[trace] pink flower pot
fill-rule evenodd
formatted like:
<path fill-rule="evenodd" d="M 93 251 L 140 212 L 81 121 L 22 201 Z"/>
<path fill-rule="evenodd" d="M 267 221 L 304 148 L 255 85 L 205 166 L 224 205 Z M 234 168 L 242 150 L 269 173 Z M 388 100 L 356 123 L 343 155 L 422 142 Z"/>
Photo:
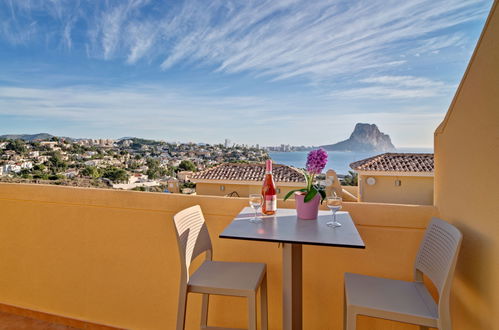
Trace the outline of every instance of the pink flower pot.
<path fill-rule="evenodd" d="M 307 202 L 304 202 L 305 195 L 300 192 L 295 192 L 295 204 L 298 218 L 305 220 L 316 220 L 318 216 L 319 205 L 321 197 L 320 194 L 316 194 L 313 199 Z"/>

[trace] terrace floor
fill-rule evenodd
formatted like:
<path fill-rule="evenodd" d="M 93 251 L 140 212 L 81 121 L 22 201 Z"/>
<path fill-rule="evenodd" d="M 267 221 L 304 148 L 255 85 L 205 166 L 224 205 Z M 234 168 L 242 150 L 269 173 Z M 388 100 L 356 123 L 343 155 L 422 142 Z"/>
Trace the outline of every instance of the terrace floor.
<path fill-rule="evenodd" d="M 68 330 L 79 329 L 72 327 L 68 326 L 49 322 L 23 316 L 16 315 L 3 312 L 0 312 L 0 330 L 35 330 L 39 329 L 48 330 Z"/>

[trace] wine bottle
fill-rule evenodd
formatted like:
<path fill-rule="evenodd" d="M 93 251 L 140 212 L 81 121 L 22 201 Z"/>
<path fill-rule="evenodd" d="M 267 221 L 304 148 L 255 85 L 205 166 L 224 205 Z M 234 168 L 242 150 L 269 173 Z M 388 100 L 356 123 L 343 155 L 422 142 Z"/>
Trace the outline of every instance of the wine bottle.
<path fill-rule="evenodd" d="M 262 209 L 262 213 L 266 215 L 272 215 L 276 213 L 277 209 L 277 201 L 276 188 L 272 174 L 272 161 L 267 159 L 266 164 L 266 168 L 264 180 L 262 190 L 263 202 Z"/>

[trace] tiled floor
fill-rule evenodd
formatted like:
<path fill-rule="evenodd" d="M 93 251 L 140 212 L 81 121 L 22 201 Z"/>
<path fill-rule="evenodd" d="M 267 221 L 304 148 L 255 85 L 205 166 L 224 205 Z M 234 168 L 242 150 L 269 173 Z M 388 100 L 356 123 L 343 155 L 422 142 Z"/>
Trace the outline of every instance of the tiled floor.
<path fill-rule="evenodd" d="M 48 322 L 26 317 L 0 312 L 0 330 L 63 330 L 74 330 L 78 328 L 76 328 L 67 326 Z"/>

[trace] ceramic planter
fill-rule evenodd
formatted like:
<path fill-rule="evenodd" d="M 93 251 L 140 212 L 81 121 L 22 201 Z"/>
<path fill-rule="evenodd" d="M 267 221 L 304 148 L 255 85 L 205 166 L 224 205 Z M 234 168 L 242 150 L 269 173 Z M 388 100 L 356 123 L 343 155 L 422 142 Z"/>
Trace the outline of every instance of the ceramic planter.
<path fill-rule="evenodd" d="M 321 196 L 319 193 L 315 195 L 313 199 L 307 202 L 304 202 L 305 194 L 296 191 L 295 196 L 295 204 L 298 218 L 305 220 L 316 220 L 318 216 L 318 213 Z"/>

